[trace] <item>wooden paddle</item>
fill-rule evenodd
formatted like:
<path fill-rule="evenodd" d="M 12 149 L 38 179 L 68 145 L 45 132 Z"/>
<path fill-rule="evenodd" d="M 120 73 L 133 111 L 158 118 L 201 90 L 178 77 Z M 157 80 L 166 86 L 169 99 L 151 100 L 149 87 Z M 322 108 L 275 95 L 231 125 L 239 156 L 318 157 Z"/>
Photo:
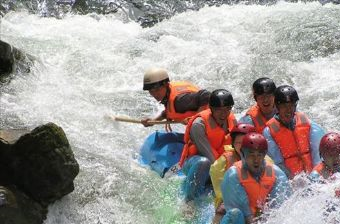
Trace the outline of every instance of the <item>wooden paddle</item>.
<path fill-rule="evenodd" d="M 136 123 L 141 124 L 142 122 L 141 120 L 127 117 L 114 116 L 110 115 L 108 116 L 111 120 L 115 121 L 124 122 L 132 123 Z M 182 123 L 179 121 L 169 121 L 165 120 L 163 121 L 148 121 L 148 123 L 152 125 L 163 124 L 171 124 Z"/>

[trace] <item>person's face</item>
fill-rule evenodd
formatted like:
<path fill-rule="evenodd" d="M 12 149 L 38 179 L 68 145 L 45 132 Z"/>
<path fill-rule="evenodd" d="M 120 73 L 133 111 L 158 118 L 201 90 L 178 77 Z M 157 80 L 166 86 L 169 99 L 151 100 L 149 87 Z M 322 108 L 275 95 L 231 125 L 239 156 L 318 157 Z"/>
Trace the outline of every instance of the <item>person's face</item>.
<path fill-rule="evenodd" d="M 241 149 L 243 137 L 244 137 L 244 134 L 240 134 L 242 133 L 236 135 L 233 143 L 234 147 L 235 151 L 236 150 L 239 155 L 241 155 L 240 149 Z"/>
<path fill-rule="evenodd" d="M 221 125 L 226 121 L 228 116 L 229 116 L 230 112 L 231 112 L 232 106 L 228 106 L 224 107 L 211 107 L 212 115 L 216 122 L 220 125 Z"/>
<path fill-rule="evenodd" d="M 282 121 L 286 123 L 289 123 L 294 116 L 294 112 L 296 111 L 296 107 L 297 103 L 293 102 L 289 102 L 287 103 L 282 103 L 277 105 L 277 108 L 279 112 L 279 116 Z"/>
<path fill-rule="evenodd" d="M 271 114 L 273 112 L 274 106 L 274 96 L 273 94 L 269 94 L 263 93 L 265 94 L 257 95 L 256 94 L 256 99 L 257 105 L 258 105 L 260 109 L 263 114 Z"/>
<path fill-rule="evenodd" d="M 167 90 L 167 86 L 166 85 L 162 85 L 162 86 L 154 88 L 149 90 L 150 95 L 155 98 L 158 102 L 162 101 L 163 99 L 166 95 Z"/>
<path fill-rule="evenodd" d="M 265 152 L 260 151 L 256 150 L 250 150 L 245 157 L 245 163 L 246 163 L 248 168 L 250 172 L 256 174 L 260 173 L 263 169 L 263 163 L 265 155 Z"/>
<path fill-rule="evenodd" d="M 340 165 L 340 155 L 336 156 L 329 155 L 325 155 L 323 156 L 324 162 L 329 169 L 333 170 Z"/>

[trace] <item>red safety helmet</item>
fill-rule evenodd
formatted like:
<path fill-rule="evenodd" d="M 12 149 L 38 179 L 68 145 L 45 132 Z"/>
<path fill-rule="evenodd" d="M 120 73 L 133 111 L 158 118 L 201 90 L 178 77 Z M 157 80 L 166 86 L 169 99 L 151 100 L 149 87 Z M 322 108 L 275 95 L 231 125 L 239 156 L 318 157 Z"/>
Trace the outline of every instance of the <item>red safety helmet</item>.
<path fill-rule="evenodd" d="M 323 158 L 324 155 L 331 156 L 339 156 L 340 154 L 340 134 L 335 132 L 330 132 L 323 136 L 320 142 L 320 146 L 319 148 L 320 154 Z"/>
<path fill-rule="evenodd" d="M 235 126 L 234 126 L 230 133 L 231 138 L 233 139 L 235 138 L 237 134 L 246 134 L 250 132 L 256 132 L 256 130 L 254 126 L 250 124 L 243 123 L 239 123 Z"/>
<path fill-rule="evenodd" d="M 242 143 L 241 151 L 244 151 L 242 150 L 247 149 L 251 151 L 255 150 L 262 151 L 266 153 L 268 149 L 268 145 L 267 141 L 263 135 L 255 132 L 250 132 L 244 136 Z"/>

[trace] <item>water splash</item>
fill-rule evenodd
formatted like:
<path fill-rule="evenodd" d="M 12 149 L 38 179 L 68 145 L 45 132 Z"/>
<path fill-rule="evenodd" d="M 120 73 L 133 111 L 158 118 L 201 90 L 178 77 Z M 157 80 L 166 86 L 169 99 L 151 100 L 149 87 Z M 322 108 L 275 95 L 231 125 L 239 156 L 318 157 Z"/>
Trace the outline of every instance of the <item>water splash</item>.
<path fill-rule="evenodd" d="M 172 80 L 189 80 L 209 90 L 222 87 L 231 91 L 235 101 L 234 112 L 239 116 L 252 104 L 251 83 L 261 76 L 270 76 L 278 85 L 291 84 L 298 90 L 300 98 L 299 110 L 306 112 L 312 119 L 322 124 L 326 130 L 340 131 L 338 120 L 340 104 L 338 83 L 340 83 L 340 56 L 338 39 L 340 8 L 335 5 L 321 6 L 318 2 L 308 3 L 281 3 L 272 6 L 244 5 L 210 7 L 177 15 L 150 28 L 143 29 L 135 22 L 128 23 L 115 15 L 89 15 L 85 16 L 67 15 L 64 19 L 44 18 L 23 12 L 8 13 L 2 20 L 1 35 L 3 40 L 39 58 L 40 62 L 29 75 L 18 75 L 9 85 L 0 88 L 0 128 L 13 127 L 33 127 L 48 121 L 55 122 L 64 129 L 81 167 L 74 192 L 50 207 L 47 223 L 202 223 L 199 218 L 187 217 L 181 213 L 182 206 L 178 194 L 180 179 L 163 180 L 149 170 L 140 167 L 137 162 L 138 148 L 149 133 L 162 127 L 147 128 L 130 124 L 122 124 L 118 127 L 103 118 L 107 114 L 132 116 L 140 118 L 157 114 L 163 108 L 142 90 L 142 74 L 148 67 L 159 66 L 168 68 Z M 272 217 L 271 222 L 291 223 L 295 220 L 308 220 L 309 215 L 322 223 L 320 213 L 315 212 L 320 203 L 313 198 L 296 196 L 294 201 L 287 202 L 282 214 L 293 212 L 285 220 L 283 216 Z M 330 199 L 332 185 L 320 187 L 330 196 L 319 200 Z M 294 209 L 307 203 L 311 212 Z"/>

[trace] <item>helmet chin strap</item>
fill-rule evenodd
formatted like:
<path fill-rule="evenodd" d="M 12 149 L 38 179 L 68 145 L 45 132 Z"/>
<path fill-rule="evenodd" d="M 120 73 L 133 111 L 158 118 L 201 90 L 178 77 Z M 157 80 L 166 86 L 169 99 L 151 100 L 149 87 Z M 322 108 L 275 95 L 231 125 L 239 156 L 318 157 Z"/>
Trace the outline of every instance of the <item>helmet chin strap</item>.
<path fill-rule="evenodd" d="M 228 125 L 228 120 L 227 119 L 222 123 L 220 124 L 214 116 L 211 116 L 217 125 L 223 128 L 224 124 L 226 124 L 226 131 L 228 131 L 228 127 L 227 129 Z"/>
<path fill-rule="evenodd" d="M 279 122 L 289 129 L 292 130 L 294 130 L 296 121 L 295 120 L 293 115 L 293 117 L 288 123 L 283 121 L 277 113 L 275 116 Z"/>
<path fill-rule="evenodd" d="M 167 88 L 166 93 L 164 97 L 160 102 L 161 104 L 166 105 L 167 105 L 170 93 L 170 89 L 168 85 Z"/>

